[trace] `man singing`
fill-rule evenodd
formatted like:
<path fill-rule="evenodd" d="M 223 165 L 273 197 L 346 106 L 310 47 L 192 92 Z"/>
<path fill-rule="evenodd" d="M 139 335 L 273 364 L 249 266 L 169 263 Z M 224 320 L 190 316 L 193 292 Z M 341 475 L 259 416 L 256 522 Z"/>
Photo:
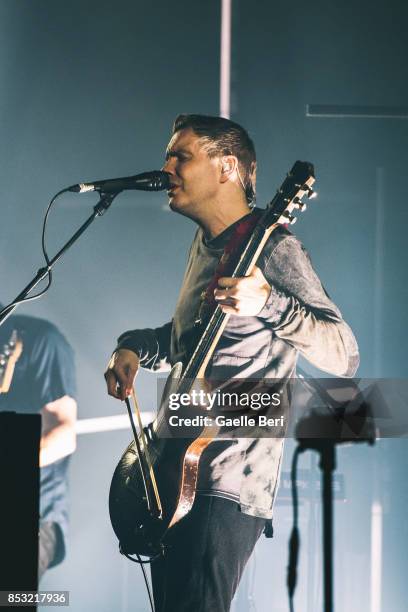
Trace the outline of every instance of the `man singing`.
<path fill-rule="evenodd" d="M 191 355 L 194 323 L 205 311 L 205 296 L 226 246 L 241 222 L 252 215 L 256 175 L 256 157 L 253 142 L 241 126 L 224 118 L 195 115 L 179 115 L 175 121 L 172 136 L 167 148 L 164 169 L 170 176 L 169 203 L 171 210 L 190 218 L 199 226 L 191 247 L 182 285 L 172 321 L 158 328 L 132 330 L 121 335 L 105 374 L 109 394 L 122 400 L 129 395 L 139 366 L 154 371 L 163 370 L 180 360 L 185 366 Z M 352 376 L 358 367 L 358 349 L 352 332 L 325 291 L 298 239 L 282 226 L 271 234 L 251 274 L 242 278 L 220 277 L 214 293 L 215 300 L 230 317 L 207 370 L 209 378 L 287 379 L 294 376 L 298 352 L 320 369 L 339 376 Z M 176 536 L 164 556 L 152 563 L 152 579 L 157 612 L 228 612 L 246 563 L 260 535 L 271 518 L 277 487 L 284 439 L 264 437 L 213 441 L 201 457 L 197 494 L 192 510 L 177 524 Z"/>

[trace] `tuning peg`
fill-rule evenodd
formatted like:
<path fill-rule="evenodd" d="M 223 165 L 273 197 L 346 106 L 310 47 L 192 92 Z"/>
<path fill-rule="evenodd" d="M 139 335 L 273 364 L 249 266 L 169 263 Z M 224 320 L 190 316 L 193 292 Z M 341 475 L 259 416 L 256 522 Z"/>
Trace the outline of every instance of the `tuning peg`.
<path fill-rule="evenodd" d="M 317 197 L 317 192 L 312 189 L 312 188 L 305 184 L 302 188 L 306 193 L 307 197 L 310 199 Z"/>
<path fill-rule="evenodd" d="M 297 218 L 289 213 L 288 211 L 284 211 L 282 214 L 282 217 L 284 217 L 283 223 L 288 223 L 293 225 L 297 220 Z"/>
<path fill-rule="evenodd" d="M 296 208 L 300 210 L 302 212 L 306 210 L 307 208 L 306 204 L 298 197 L 296 196 L 293 201 L 294 204 Z"/>

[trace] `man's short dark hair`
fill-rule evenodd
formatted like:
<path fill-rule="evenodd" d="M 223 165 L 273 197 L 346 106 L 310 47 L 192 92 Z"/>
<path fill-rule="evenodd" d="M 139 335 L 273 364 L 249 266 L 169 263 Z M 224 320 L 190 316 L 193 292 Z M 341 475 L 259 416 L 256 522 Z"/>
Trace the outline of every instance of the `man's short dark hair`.
<path fill-rule="evenodd" d="M 233 155 L 237 157 L 247 200 L 249 204 L 255 201 L 255 180 L 256 156 L 254 144 L 247 132 L 242 126 L 226 118 L 194 114 L 179 114 L 175 120 L 173 127 L 173 134 L 184 129 L 192 129 L 194 133 L 202 139 L 204 148 L 210 157 L 228 155 Z"/>

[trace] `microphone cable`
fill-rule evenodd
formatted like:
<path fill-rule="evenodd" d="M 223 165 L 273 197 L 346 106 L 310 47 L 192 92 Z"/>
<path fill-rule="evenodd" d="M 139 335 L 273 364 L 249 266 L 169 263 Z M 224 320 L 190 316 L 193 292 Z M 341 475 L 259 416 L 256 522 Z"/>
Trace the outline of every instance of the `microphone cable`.
<path fill-rule="evenodd" d="M 149 600 L 151 612 L 155 612 L 154 602 L 153 598 L 152 591 L 146 572 L 144 565 L 149 564 L 160 556 L 162 555 L 160 553 L 154 557 L 147 560 L 143 560 L 139 554 L 135 553 L 136 559 L 121 550 L 121 547 L 119 547 L 120 552 L 128 559 L 133 562 L 139 564 L 142 570 L 144 580 Z"/>
<path fill-rule="evenodd" d="M 57 193 L 51 200 L 46 210 L 42 227 L 42 238 L 41 242 L 42 250 L 46 265 L 47 285 L 43 289 L 33 296 L 26 296 L 26 297 L 12 302 L 8 304 L 0 311 L 0 315 L 7 312 L 11 308 L 20 304 L 36 300 L 43 296 L 49 289 L 52 283 L 52 271 L 50 268 L 50 260 L 47 252 L 45 240 L 46 228 L 49 214 L 51 209 L 58 197 L 70 189 L 66 188 Z"/>

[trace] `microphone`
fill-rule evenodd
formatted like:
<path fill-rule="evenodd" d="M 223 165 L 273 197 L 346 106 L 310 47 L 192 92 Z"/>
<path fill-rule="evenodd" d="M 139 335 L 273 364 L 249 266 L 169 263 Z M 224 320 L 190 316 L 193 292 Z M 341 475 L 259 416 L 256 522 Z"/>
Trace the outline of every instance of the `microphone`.
<path fill-rule="evenodd" d="M 118 193 L 125 190 L 160 191 L 170 189 L 170 178 L 169 174 L 163 171 L 151 171 L 132 176 L 113 179 L 101 180 L 90 183 L 84 183 L 73 185 L 67 191 L 82 193 L 93 191 L 98 191 L 106 193 Z"/>

